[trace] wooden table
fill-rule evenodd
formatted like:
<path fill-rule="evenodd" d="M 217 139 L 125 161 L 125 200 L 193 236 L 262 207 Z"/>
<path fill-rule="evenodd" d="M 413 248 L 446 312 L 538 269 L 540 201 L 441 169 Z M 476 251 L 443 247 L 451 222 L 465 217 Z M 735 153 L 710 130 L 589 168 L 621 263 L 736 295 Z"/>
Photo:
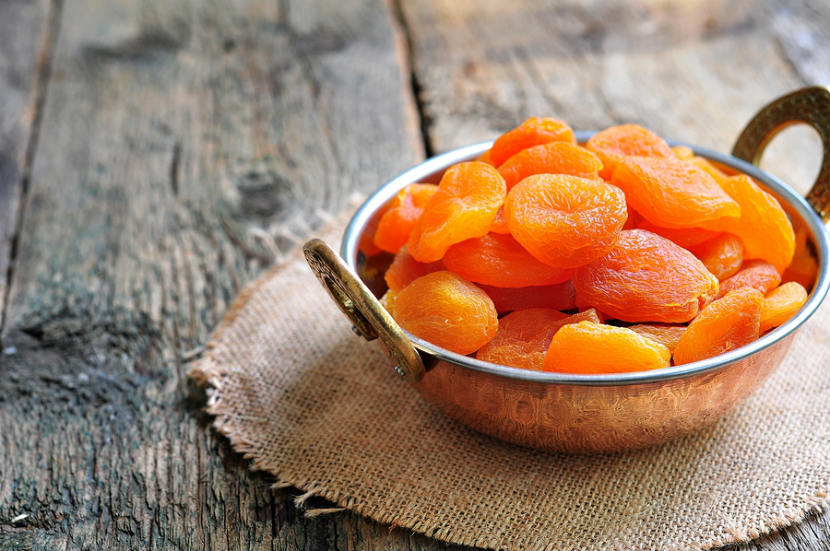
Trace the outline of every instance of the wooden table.
<path fill-rule="evenodd" d="M 207 424 L 203 394 L 185 377 L 190 352 L 204 343 L 238 289 L 344 207 L 353 191 L 367 192 L 429 154 L 494 136 L 531 115 L 560 115 L 578 128 L 598 128 L 625 121 L 644 123 L 661 134 L 727 151 L 744 123 L 764 103 L 800 85 L 830 82 L 830 5 L 825 0 L 771 1 L 556 2 L 543 7 L 535 2 L 328 0 L 223 0 L 190 2 L 166 0 L 3 0 L 0 4 L 0 310 L 3 322 L 0 361 L 0 549 L 88 549 L 447 549 L 442 543 L 344 513 L 308 519 L 293 504 L 291 492 L 272 492 L 269 477 L 253 472 Z M 805 190 L 817 166 L 818 142 L 805 130 L 774 146 L 765 163 Z M 830 515 L 814 513 L 805 522 L 737 549 L 794 550 L 829 549 Z"/>

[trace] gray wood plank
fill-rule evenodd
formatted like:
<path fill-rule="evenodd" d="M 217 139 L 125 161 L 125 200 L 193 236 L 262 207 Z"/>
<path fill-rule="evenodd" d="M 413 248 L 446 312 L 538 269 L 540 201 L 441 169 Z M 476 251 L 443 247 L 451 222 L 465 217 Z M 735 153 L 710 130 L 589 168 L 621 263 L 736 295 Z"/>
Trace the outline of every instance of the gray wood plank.
<path fill-rule="evenodd" d="M 386 5 L 377 0 L 355 2 L 247 1 L 224 2 L 67 0 L 58 26 L 56 51 L 31 176 L 28 202 L 10 292 L 3 342 L 9 352 L 0 359 L 0 547 L 51 549 L 318 549 L 336 546 L 420 548 L 429 541 L 343 514 L 307 521 L 292 504 L 290 494 L 276 495 L 267 476 L 248 472 L 246 464 L 210 428 L 201 410 L 205 397 L 187 381 L 183 353 L 203 343 L 238 289 L 344 205 L 353 190 L 368 191 L 424 157 L 398 32 Z"/>
<path fill-rule="evenodd" d="M 722 2 L 718 1 L 629 3 L 604 0 L 552 2 L 484 3 L 469 1 L 402 2 L 405 21 L 412 37 L 415 74 L 420 87 L 430 144 L 438 152 L 496 136 L 530 116 L 545 114 L 561 117 L 578 129 L 600 129 L 623 121 L 642 124 L 665 136 L 728 152 L 742 127 L 759 108 L 776 97 L 803 85 L 830 83 L 830 4 L 819 0 Z M 807 133 L 797 133 L 792 142 L 769 153 L 765 166 L 787 177 L 802 190 L 815 175 L 820 153 L 819 141 Z"/>
<path fill-rule="evenodd" d="M 27 166 L 27 152 L 32 141 L 32 131 L 42 90 L 38 76 L 46 71 L 48 39 L 44 36 L 48 28 L 48 1 L 9 0 L 0 4 L 0 330 L 2 325 L 11 256 L 13 252 L 24 190 Z"/>

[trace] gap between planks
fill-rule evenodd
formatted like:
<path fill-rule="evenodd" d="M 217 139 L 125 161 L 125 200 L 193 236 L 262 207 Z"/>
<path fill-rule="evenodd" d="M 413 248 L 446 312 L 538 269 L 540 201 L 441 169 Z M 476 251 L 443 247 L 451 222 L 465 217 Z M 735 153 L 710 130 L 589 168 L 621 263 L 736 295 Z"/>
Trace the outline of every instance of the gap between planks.
<path fill-rule="evenodd" d="M 392 16 L 393 24 L 397 27 L 397 31 L 403 40 L 404 65 L 403 70 L 408 79 L 410 91 L 418 118 L 418 127 L 424 153 L 426 158 L 432 157 L 435 153 L 430 134 L 431 121 L 426 111 L 422 94 L 423 86 L 415 68 L 414 49 L 412 34 L 405 14 L 401 4 L 402 0 L 389 0 L 388 4 Z"/>
<path fill-rule="evenodd" d="M 32 122 L 25 150 L 23 168 L 21 172 L 20 193 L 14 230 L 10 244 L 8 269 L 5 275 L 6 281 L 4 296 L 0 302 L 0 347 L 6 323 L 6 317 L 17 258 L 19 243 L 29 196 L 31 169 L 37 149 L 43 110 L 50 80 L 52 75 L 52 66 L 59 32 L 64 0 L 50 0 L 47 15 L 47 28 L 37 56 L 37 68 L 30 103 L 33 113 Z"/>

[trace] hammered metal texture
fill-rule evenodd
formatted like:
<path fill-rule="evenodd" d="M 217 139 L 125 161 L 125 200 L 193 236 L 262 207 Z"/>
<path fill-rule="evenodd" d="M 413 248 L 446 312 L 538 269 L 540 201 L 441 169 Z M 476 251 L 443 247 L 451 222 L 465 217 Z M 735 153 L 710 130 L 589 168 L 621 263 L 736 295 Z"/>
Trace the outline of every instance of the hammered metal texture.
<path fill-rule="evenodd" d="M 754 391 L 778 366 L 792 343 L 792 334 L 766 349 L 718 370 L 693 376 L 643 384 L 608 386 L 559 385 L 513 379 L 471 370 L 445 361 L 438 362 L 414 387 L 428 400 L 448 415 L 479 431 L 509 442 L 541 450 L 581 453 L 607 452 L 644 447 L 663 442 L 698 430 L 717 421 L 731 408 Z"/>
<path fill-rule="evenodd" d="M 818 176 L 806 199 L 813 207 L 825 223 L 830 220 L 830 88 L 815 86 L 801 89 L 777 99 L 766 106 L 748 123 L 733 147 L 732 154 L 757 166 L 768 143 L 782 130 L 792 125 L 802 123 L 810 125 L 818 132 L 823 145 L 823 156 Z"/>
<path fill-rule="evenodd" d="M 425 369 L 421 358 L 401 329 L 369 290 L 349 269 L 331 248 L 319 239 L 312 239 L 303 246 L 304 254 L 309 266 L 343 312 L 352 322 L 358 334 L 369 340 L 380 339 L 396 373 L 412 382 L 420 380 L 423 376 Z"/>

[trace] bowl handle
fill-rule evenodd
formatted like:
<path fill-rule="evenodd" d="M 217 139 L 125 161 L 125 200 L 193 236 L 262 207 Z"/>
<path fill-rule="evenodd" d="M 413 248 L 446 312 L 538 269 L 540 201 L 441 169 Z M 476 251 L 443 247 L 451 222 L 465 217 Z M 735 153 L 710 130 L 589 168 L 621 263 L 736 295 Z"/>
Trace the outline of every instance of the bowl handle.
<path fill-rule="evenodd" d="M 746 126 L 737 140 L 731 154 L 757 166 L 768 143 L 782 130 L 794 124 L 808 124 L 817 131 L 822 141 L 823 155 L 819 174 L 806 199 L 825 223 L 830 222 L 830 87 L 813 86 L 800 89 L 775 100 L 761 109 Z"/>
<path fill-rule="evenodd" d="M 417 381 L 423 377 L 425 370 L 424 364 L 419 354 L 395 321 L 358 277 L 353 274 L 338 255 L 321 239 L 313 239 L 304 244 L 303 250 L 306 260 L 314 273 L 329 293 L 331 297 L 353 324 L 353 331 L 367 340 L 379 338 L 397 373 L 408 380 Z"/>

